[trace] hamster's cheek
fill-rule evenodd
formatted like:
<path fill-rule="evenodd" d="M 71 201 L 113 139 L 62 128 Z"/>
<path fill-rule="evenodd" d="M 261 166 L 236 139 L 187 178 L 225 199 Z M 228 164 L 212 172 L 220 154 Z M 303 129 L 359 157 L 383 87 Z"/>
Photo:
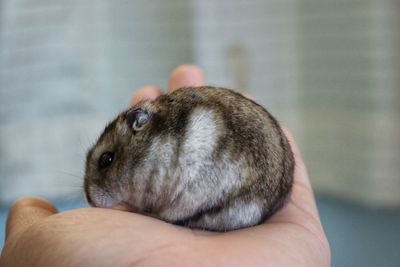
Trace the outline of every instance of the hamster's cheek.
<path fill-rule="evenodd" d="M 88 189 L 88 195 L 87 197 L 91 205 L 95 207 L 107 208 L 111 208 L 115 206 L 121 201 L 118 197 L 110 195 L 111 194 L 105 191 L 106 190 L 101 189 L 96 186 L 89 186 Z"/>

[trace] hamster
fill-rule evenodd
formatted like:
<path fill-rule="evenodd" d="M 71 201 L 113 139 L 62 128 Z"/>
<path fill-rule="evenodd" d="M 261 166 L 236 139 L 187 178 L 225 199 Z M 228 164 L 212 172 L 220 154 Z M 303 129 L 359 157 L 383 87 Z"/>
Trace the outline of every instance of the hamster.
<path fill-rule="evenodd" d="M 148 215 L 171 223 L 188 227 L 213 231 L 228 231 L 251 226 L 261 223 L 276 212 L 283 204 L 290 193 L 293 181 L 294 157 L 287 139 L 275 118 L 258 104 L 229 89 L 210 87 L 189 87 L 176 90 L 172 93 L 163 95 L 152 101 L 142 101 L 118 115 L 116 119 L 108 124 L 96 143 L 87 153 L 84 181 L 84 189 L 87 200 L 92 206 L 110 208 L 121 204 L 129 211 Z"/>

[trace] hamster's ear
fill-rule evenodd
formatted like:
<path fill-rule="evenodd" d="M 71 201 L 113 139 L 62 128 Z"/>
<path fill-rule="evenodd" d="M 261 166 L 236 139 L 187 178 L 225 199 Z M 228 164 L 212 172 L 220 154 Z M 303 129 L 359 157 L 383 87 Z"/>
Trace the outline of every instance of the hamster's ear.
<path fill-rule="evenodd" d="M 137 109 L 130 110 L 126 115 L 126 121 L 129 127 L 133 129 L 135 131 L 139 131 L 150 119 L 150 114 L 146 109 L 142 108 L 135 108 Z"/>

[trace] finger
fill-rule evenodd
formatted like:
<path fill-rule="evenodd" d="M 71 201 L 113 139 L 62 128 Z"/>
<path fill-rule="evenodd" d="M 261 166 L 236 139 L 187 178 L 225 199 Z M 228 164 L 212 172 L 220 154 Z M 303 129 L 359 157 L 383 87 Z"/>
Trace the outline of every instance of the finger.
<path fill-rule="evenodd" d="M 182 87 L 197 86 L 204 86 L 205 84 L 205 80 L 203 71 L 197 66 L 195 65 L 186 64 L 188 65 L 182 65 L 173 70 L 170 77 L 169 84 L 169 92 L 173 92 L 173 91 Z"/>
<path fill-rule="evenodd" d="M 284 133 L 289 141 L 295 159 L 294 180 L 293 188 L 291 194 L 289 201 L 290 205 L 286 205 L 286 208 L 284 208 L 271 220 L 280 220 L 283 218 L 290 221 L 298 221 L 302 218 L 305 216 L 299 216 L 299 214 L 304 214 L 305 211 L 308 216 L 312 216 L 315 220 L 312 222 L 319 222 L 319 215 L 318 212 L 313 192 L 305 164 L 298 147 L 292 134 L 286 127 L 281 127 Z M 319 223 L 316 225 L 320 227 Z"/>
<path fill-rule="evenodd" d="M 9 236 L 19 233 L 23 232 L 28 227 L 37 221 L 44 218 L 45 218 L 58 212 L 56 209 L 51 203 L 47 201 L 42 199 L 32 198 L 25 198 L 15 202 L 10 209 L 7 221 L 6 228 L 6 241 Z"/>
<path fill-rule="evenodd" d="M 153 100 L 162 95 L 162 91 L 158 87 L 152 86 L 144 86 L 134 93 L 131 99 L 130 104 L 132 106 L 142 100 Z"/>
<path fill-rule="evenodd" d="M 294 177 L 296 181 L 301 183 L 305 185 L 307 188 L 311 190 L 311 185 L 306 167 L 300 151 L 298 146 L 295 141 L 293 134 L 285 127 L 283 125 L 282 129 L 288 140 L 290 144 L 295 160 L 295 166 Z"/>
<path fill-rule="evenodd" d="M 251 96 L 251 95 L 246 93 L 242 93 L 242 94 L 244 97 L 253 101 L 255 101 L 255 98 Z"/>

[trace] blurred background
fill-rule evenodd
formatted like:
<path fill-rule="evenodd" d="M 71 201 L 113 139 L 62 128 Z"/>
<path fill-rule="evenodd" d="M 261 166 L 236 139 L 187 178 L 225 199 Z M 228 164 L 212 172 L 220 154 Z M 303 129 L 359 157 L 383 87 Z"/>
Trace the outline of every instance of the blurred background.
<path fill-rule="evenodd" d="M 182 63 L 196 63 L 205 70 L 208 84 L 232 88 L 251 94 L 294 133 L 304 155 L 316 194 L 321 217 L 331 245 L 333 266 L 400 266 L 400 132 L 400 2 L 393 0 L 253 0 L 189 0 L 116 1 L 40 0 L 0 0 L 0 249 L 4 239 L 4 225 L 9 204 L 19 197 L 36 195 L 51 199 L 61 211 L 84 206 L 81 188 L 86 149 L 92 144 L 107 122 L 127 106 L 132 93 L 141 86 L 151 84 L 166 88 L 169 72 Z"/>

